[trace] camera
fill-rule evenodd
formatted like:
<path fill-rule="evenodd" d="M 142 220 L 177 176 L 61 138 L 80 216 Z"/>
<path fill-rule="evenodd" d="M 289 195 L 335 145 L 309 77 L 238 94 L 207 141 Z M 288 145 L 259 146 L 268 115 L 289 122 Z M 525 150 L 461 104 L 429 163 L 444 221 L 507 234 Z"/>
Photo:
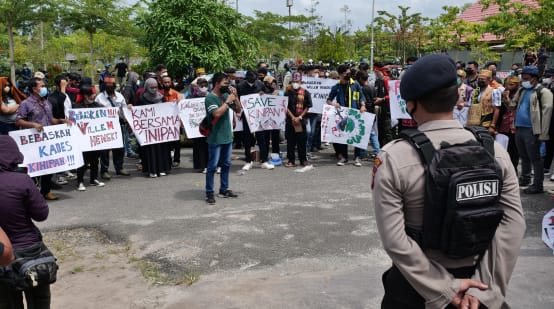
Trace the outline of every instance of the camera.
<path fill-rule="evenodd" d="M 234 101 L 230 101 L 232 102 L 227 102 L 228 106 L 232 109 L 235 109 L 236 107 L 236 102 Z"/>

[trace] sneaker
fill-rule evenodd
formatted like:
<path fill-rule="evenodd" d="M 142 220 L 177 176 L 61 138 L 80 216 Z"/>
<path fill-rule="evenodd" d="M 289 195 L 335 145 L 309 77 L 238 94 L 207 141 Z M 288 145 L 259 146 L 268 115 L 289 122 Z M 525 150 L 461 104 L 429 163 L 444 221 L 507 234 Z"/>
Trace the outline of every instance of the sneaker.
<path fill-rule="evenodd" d="M 66 178 L 72 180 L 78 179 L 77 178 L 77 176 L 73 173 L 69 171 L 66 171 Z"/>
<path fill-rule="evenodd" d="M 130 173 L 124 169 L 122 169 L 117 171 L 116 170 L 116 175 L 129 176 L 130 176 Z"/>
<path fill-rule="evenodd" d="M 172 165 L 173 168 L 177 168 L 180 167 L 180 162 L 173 162 Z"/>
<path fill-rule="evenodd" d="M 544 175 L 549 175 L 550 174 L 549 169 L 546 169 L 545 167 L 544 171 Z"/>
<path fill-rule="evenodd" d="M 221 192 L 217 195 L 220 197 L 227 198 L 232 197 L 230 198 L 235 198 L 239 196 L 237 195 L 230 190 L 226 190 L 226 191 L 222 193 Z"/>
<path fill-rule="evenodd" d="M 101 175 L 100 175 L 102 179 L 109 180 L 111 179 L 111 175 L 107 172 L 102 172 Z"/>
<path fill-rule="evenodd" d="M 52 193 L 50 192 L 46 194 L 45 193 L 44 198 L 47 200 L 58 200 L 59 198 L 55 195 Z"/>
<path fill-rule="evenodd" d="M 149 175 L 150 178 L 157 178 L 157 174 L 151 173 Z"/>
<path fill-rule="evenodd" d="M 252 162 L 248 162 L 250 163 L 246 163 L 242 168 L 242 170 L 248 171 L 249 170 L 252 168 Z"/>
<path fill-rule="evenodd" d="M 163 172 L 160 172 L 159 175 L 162 176 L 167 176 L 167 173 Z"/>
<path fill-rule="evenodd" d="M 554 172 L 550 177 L 550 181 L 554 181 Z"/>
<path fill-rule="evenodd" d="M 217 167 L 216 169 L 216 173 L 219 174 L 221 173 L 221 167 Z"/>
<path fill-rule="evenodd" d="M 265 162 L 261 164 L 261 168 L 263 169 L 267 169 L 270 170 L 274 169 L 275 166 L 271 164 L 267 163 L 269 162 Z"/>
<path fill-rule="evenodd" d="M 105 186 L 105 183 L 98 181 L 100 180 L 94 179 L 96 180 L 92 180 L 90 184 L 92 186 L 96 186 L 101 187 Z"/>
<path fill-rule="evenodd" d="M 527 186 L 531 184 L 531 179 L 526 177 L 519 177 L 519 186 Z"/>
<path fill-rule="evenodd" d="M 58 183 L 56 184 L 63 185 L 68 184 L 68 182 L 65 178 L 64 176 L 59 176 L 56 182 Z"/>
<path fill-rule="evenodd" d="M 86 191 L 86 187 L 85 187 L 84 183 L 80 182 L 78 186 L 78 189 L 76 190 L 81 191 Z"/>
<path fill-rule="evenodd" d="M 207 172 L 207 168 L 204 168 L 202 172 L 204 174 L 208 173 Z"/>
<path fill-rule="evenodd" d="M 361 167 L 362 165 L 362 164 L 359 158 L 356 158 L 354 163 L 353 165 L 357 167 Z"/>
<path fill-rule="evenodd" d="M 545 192 L 543 191 L 545 190 L 541 187 L 530 186 L 525 189 L 522 191 L 526 194 L 537 194 Z"/>
<path fill-rule="evenodd" d="M 348 161 L 344 158 L 341 158 L 337 163 L 338 166 L 344 166 L 347 162 Z"/>
<path fill-rule="evenodd" d="M 216 203 L 215 198 L 213 194 L 213 193 L 211 194 L 207 194 L 206 201 L 209 205 L 214 205 Z"/>

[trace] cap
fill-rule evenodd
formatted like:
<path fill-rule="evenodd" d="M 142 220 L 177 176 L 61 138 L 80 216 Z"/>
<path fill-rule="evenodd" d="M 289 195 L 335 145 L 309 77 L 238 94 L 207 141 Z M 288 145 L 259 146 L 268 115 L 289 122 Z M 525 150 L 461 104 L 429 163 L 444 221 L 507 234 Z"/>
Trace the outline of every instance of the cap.
<path fill-rule="evenodd" d="M 539 71 L 537 67 L 535 66 L 524 66 L 521 74 L 528 74 L 534 76 L 539 76 Z"/>
<path fill-rule="evenodd" d="M 266 78 L 265 76 L 263 80 L 264 84 L 266 82 L 271 84 L 272 83 L 275 81 L 275 78 L 271 76 L 266 76 Z"/>
<path fill-rule="evenodd" d="M 34 73 L 34 77 L 36 78 L 43 79 L 45 78 L 45 74 L 39 71 L 38 71 Z"/>
<path fill-rule="evenodd" d="M 460 78 L 465 78 L 467 74 L 466 73 L 465 71 L 460 69 L 461 70 L 457 70 L 457 76 L 462 77 Z"/>
<path fill-rule="evenodd" d="M 510 76 L 505 80 L 509 83 L 520 83 L 520 81 L 518 77 L 516 76 Z"/>
<path fill-rule="evenodd" d="M 410 69 L 405 72 L 400 83 L 400 89 L 401 97 L 406 101 L 419 99 L 440 89 L 457 84 L 457 79 L 456 68 L 454 60 L 447 56 L 442 54 L 433 54 L 421 58 L 412 65 Z"/>
<path fill-rule="evenodd" d="M 198 75 L 202 75 L 206 73 L 205 68 L 197 68 L 196 70 L 196 74 Z"/>

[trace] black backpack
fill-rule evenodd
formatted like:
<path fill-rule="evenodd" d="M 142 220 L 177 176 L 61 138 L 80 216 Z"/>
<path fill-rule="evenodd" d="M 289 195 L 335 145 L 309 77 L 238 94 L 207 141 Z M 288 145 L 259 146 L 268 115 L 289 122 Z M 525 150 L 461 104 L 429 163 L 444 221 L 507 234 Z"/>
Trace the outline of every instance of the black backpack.
<path fill-rule="evenodd" d="M 424 133 L 416 129 L 406 129 L 401 132 L 401 136 L 412 144 L 418 151 L 425 166 L 425 193 L 423 226 L 422 231 L 406 228 L 408 235 L 416 241 L 422 249 L 430 249 L 439 250 L 448 257 L 456 259 L 483 254 L 489 246 L 504 213 L 498 204 L 500 198 L 503 181 L 501 169 L 494 157 L 494 139 L 485 128 L 477 127 L 468 128 L 475 136 L 477 140 L 471 140 L 458 144 L 449 144 L 445 141 L 440 145 L 440 149 L 435 149 L 431 142 Z"/>

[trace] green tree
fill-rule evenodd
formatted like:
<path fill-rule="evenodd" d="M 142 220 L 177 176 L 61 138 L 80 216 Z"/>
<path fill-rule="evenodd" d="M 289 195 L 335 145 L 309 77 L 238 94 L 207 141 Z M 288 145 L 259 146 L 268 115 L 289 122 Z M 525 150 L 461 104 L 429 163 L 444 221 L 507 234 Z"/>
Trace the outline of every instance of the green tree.
<path fill-rule="evenodd" d="M 198 67 L 204 67 L 208 70 L 222 70 L 231 65 L 245 66 L 254 64 L 258 50 L 257 42 L 252 35 L 246 32 L 241 25 L 242 16 L 223 4 L 213 0 L 157 0 L 150 3 L 149 8 L 149 13 L 141 16 L 139 24 L 145 31 L 144 43 L 150 53 L 150 59 L 152 63 L 164 63 L 172 73 L 179 75 L 185 73 L 189 66 Z"/>
<path fill-rule="evenodd" d="M 393 33 L 396 41 L 400 46 L 401 53 L 400 54 L 402 61 L 405 61 L 407 53 L 408 45 L 411 36 L 414 32 L 414 29 L 422 23 L 424 19 L 421 15 L 421 13 L 407 14 L 410 7 L 398 6 L 401 12 L 400 16 L 396 16 L 386 11 L 379 10 L 377 14 L 381 16 L 375 18 L 375 22 L 380 26 L 383 27 Z"/>
<path fill-rule="evenodd" d="M 12 80 L 15 80 L 15 48 L 14 33 L 16 29 L 31 21 L 36 21 L 39 17 L 37 13 L 38 8 L 48 2 L 43 0 L 38 1 L 32 0 L 4 0 L 0 2 L 0 19 L 6 26 L 8 34 L 9 54 L 10 73 Z"/>
<path fill-rule="evenodd" d="M 316 58 L 323 61 L 328 62 L 341 62 L 349 58 L 349 52 L 346 47 L 344 34 L 340 32 L 340 29 L 336 29 L 333 33 L 328 27 L 327 29 L 321 30 L 319 34 L 315 39 L 316 49 Z"/>

